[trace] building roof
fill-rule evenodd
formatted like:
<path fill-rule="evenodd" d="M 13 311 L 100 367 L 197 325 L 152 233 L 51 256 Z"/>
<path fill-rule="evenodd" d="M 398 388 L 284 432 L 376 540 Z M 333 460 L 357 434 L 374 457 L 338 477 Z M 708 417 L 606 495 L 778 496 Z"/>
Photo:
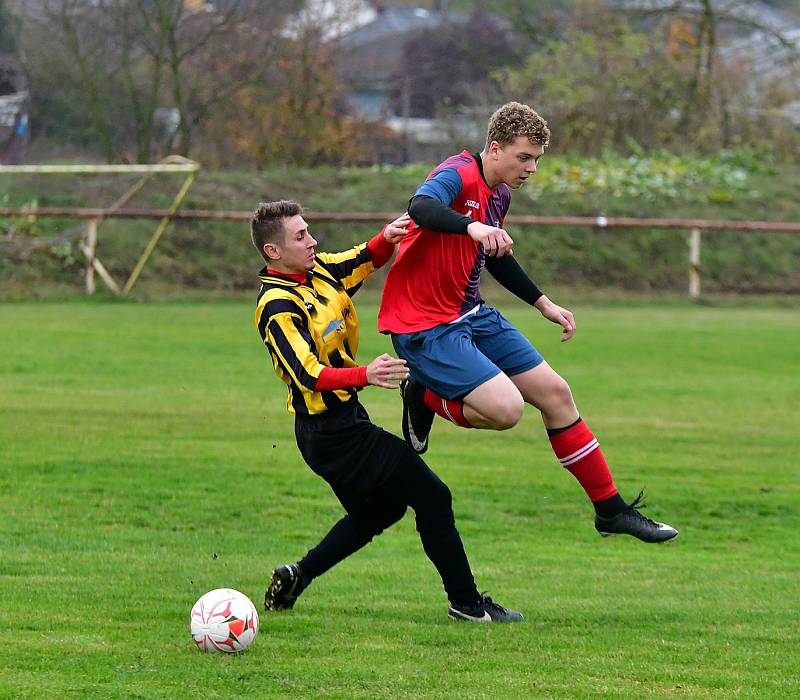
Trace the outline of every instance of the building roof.
<path fill-rule="evenodd" d="M 443 22 L 453 18 L 452 14 L 439 11 L 435 12 L 422 8 L 394 8 L 386 9 L 377 13 L 372 21 L 362 25 L 351 31 L 339 36 L 338 43 L 342 48 L 354 48 L 397 37 L 402 37 L 403 42 L 410 33 L 420 29 L 437 26 Z"/>

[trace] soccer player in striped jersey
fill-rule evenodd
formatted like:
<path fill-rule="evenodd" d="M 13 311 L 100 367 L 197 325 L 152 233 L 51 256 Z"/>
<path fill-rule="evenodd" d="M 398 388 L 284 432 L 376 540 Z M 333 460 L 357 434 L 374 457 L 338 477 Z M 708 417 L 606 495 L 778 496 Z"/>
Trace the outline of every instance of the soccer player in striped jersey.
<path fill-rule="evenodd" d="M 647 542 L 661 542 L 674 538 L 679 532 L 670 526 L 645 518 L 640 512 L 642 493 L 630 505 L 621 498 L 597 439 L 578 413 L 569 385 L 550 366 L 531 343 L 495 309 L 485 304 L 479 290 L 480 275 L 484 266 L 499 283 L 563 329 L 562 341 L 568 341 L 576 331 L 574 315 L 545 296 L 512 256 L 513 241 L 503 227 L 513 190 L 519 189 L 534 174 L 549 142 L 548 124 L 530 107 L 513 101 L 498 109 L 489 120 L 486 144 L 481 153 L 461 152 L 438 165 L 410 200 L 409 212 L 414 222 L 399 246 L 398 254 L 387 275 L 378 318 L 379 331 L 390 334 L 396 353 L 409 362 L 410 379 L 401 386 L 404 401 L 403 430 L 407 442 L 418 454 L 426 451 L 434 413 L 460 426 L 500 430 L 511 428 L 521 419 L 525 402 L 535 406 L 541 413 L 554 454 L 582 486 L 595 507 L 595 527 L 602 535 L 629 534 Z"/>
<path fill-rule="evenodd" d="M 297 202 L 281 201 L 261 204 L 251 219 L 251 239 L 267 265 L 260 272 L 261 286 L 254 321 L 272 360 L 275 372 L 288 387 L 288 411 L 295 414 L 295 437 L 306 464 L 329 484 L 346 512 L 318 544 L 297 562 L 275 568 L 264 598 L 267 610 L 290 609 L 299 595 L 315 579 L 401 519 L 409 506 L 415 511 L 417 529 L 425 552 L 440 574 L 450 604 L 448 615 L 453 619 L 480 622 L 517 622 L 523 615 L 500 605 L 478 591 L 455 523 L 450 490 L 404 441 L 372 423 L 356 392 L 368 385 L 395 390 L 408 373 L 405 361 L 383 354 L 365 366 L 357 364 L 359 325 L 352 298 L 367 277 L 389 260 L 396 244 L 405 234 L 410 218 L 405 214 L 386 226 L 368 242 L 341 253 L 319 253 Z"/>

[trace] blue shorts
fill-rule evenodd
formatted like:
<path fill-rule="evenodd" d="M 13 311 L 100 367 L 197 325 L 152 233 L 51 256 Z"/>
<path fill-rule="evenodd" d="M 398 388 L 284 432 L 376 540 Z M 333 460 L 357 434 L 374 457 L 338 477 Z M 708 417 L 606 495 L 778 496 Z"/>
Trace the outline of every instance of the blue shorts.
<path fill-rule="evenodd" d="M 403 334 L 391 334 L 392 342 L 397 355 L 408 362 L 411 377 L 446 399 L 461 398 L 501 372 L 513 377 L 537 366 L 543 362 L 543 358 L 530 341 L 495 309 L 481 304 L 477 311 L 453 323 L 440 325 L 428 330 Z"/>

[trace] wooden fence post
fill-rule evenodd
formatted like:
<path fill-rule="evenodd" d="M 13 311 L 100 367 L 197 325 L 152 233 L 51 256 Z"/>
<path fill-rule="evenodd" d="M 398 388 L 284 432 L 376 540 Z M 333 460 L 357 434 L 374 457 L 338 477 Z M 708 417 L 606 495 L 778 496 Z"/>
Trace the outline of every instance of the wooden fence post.
<path fill-rule="evenodd" d="M 689 293 L 691 300 L 695 301 L 699 300 L 701 291 L 701 272 L 700 263 L 701 231 L 697 227 L 691 230 L 689 244 L 690 250 Z"/>
<path fill-rule="evenodd" d="M 86 276 L 86 295 L 93 295 L 96 289 L 95 278 L 95 259 L 97 240 L 97 219 L 89 219 L 87 229 L 86 245 L 84 251 L 87 259 Z"/>

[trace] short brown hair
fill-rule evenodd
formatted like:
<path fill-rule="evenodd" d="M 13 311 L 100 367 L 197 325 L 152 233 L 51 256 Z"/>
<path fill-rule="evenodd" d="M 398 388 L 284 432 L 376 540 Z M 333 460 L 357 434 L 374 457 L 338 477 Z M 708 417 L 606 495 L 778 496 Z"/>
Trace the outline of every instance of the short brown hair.
<path fill-rule="evenodd" d="M 284 233 L 283 219 L 302 214 L 302 208 L 300 204 L 291 200 L 282 200 L 272 202 L 260 203 L 252 215 L 250 225 L 252 243 L 265 260 L 269 262 L 263 250 L 263 246 L 267 243 L 283 242 L 282 237 Z"/>
<path fill-rule="evenodd" d="M 487 145 L 496 140 L 502 146 L 510 144 L 519 136 L 525 136 L 532 144 L 545 146 L 549 144 L 550 131 L 546 121 L 535 111 L 527 105 L 516 102 L 509 102 L 496 110 L 489 120 L 487 135 Z"/>

